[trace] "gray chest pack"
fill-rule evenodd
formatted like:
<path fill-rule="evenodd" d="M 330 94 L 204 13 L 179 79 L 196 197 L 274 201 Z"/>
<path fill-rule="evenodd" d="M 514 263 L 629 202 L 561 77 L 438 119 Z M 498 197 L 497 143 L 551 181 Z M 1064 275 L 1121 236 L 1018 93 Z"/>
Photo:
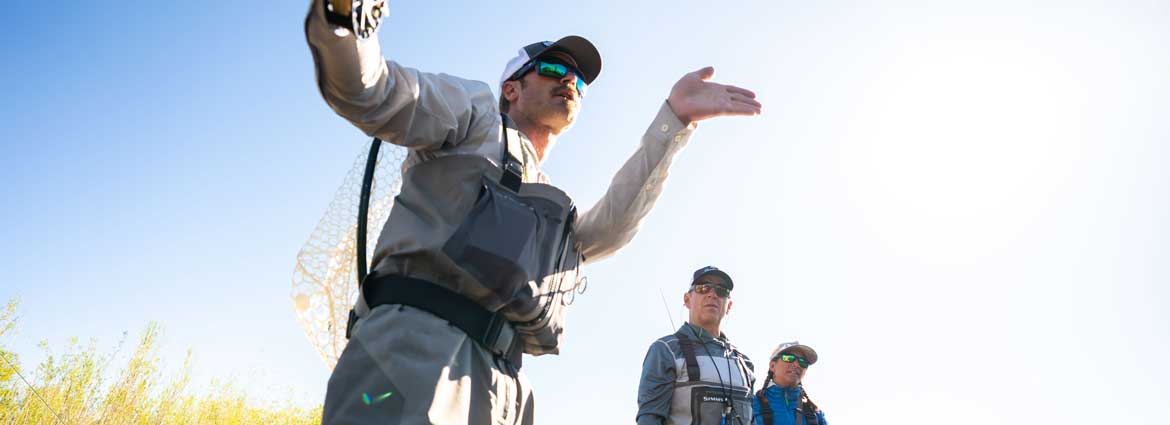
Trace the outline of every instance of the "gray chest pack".
<path fill-rule="evenodd" d="M 556 353 L 563 337 L 566 309 L 579 289 L 584 290 L 579 270 L 582 261 L 574 231 L 576 209 L 568 195 L 553 185 L 524 181 L 525 157 L 518 131 L 508 128 L 509 119 L 501 114 L 501 153 L 499 165 L 481 156 L 466 154 L 436 155 L 403 171 L 403 184 L 378 243 L 396 247 L 383 262 L 390 265 L 366 274 L 365 229 L 369 184 L 380 140 L 374 139 L 363 182 L 358 223 L 357 263 L 362 296 L 369 308 L 387 304 L 409 305 L 432 313 L 456 325 L 487 350 L 519 367 L 521 353 L 537 354 Z M 412 273 L 438 264 L 442 273 Z M 357 318 L 352 311 L 350 327 Z"/>
<path fill-rule="evenodd" d="M 670 414 L 666 421 L 667 425 L 750 425 L 752 412 L 751 393 L 751 373 L 744 356 L 729 346 L 731 360 L 722 356 L 717 360 L 707 352 L 706 347 L 701 348 L 696 347 L 697 342 L 688 338 L 686 334 L 680 332 L 675 334 L 682 352 L 686 373 L 685 377 L 680 374 L 674 385 Z M 698 354 L 707 354 L 707 358 L 712 360 L 709 365 L 699 361 Z M 726 363 L 726 369 L 720 372 L 720 362 Z"/>

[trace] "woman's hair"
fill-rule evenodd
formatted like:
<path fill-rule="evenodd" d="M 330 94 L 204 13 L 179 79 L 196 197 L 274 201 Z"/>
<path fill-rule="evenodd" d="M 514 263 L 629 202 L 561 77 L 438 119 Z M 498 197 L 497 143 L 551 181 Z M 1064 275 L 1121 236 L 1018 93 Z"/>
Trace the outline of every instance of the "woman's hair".
<path fill-rule="evenodd" d="M 772 381 L 773 381 L 774 375 L 773 371 L 769 368 L 766 379 L 764 383 L 759 391 L 759 394 L 763 395 L 763 392 Z"/>
<path fill-rule="evenodd" d="M 801 388 L 801 403 L 805 408 L 814 413 L 819 411 L 819 407 L 809 398 L 808 393 L 802 384 L 798 386 Z"/>

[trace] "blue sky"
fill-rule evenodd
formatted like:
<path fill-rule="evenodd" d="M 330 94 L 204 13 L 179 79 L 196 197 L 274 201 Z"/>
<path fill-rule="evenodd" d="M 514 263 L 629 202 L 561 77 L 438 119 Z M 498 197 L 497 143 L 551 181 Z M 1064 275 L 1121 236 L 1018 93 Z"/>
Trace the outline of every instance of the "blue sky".
<path fill-rule="evenodd" d="M 665 293 L 675 322 L 682 320 L 681 297 L 691 270 L 710 263 L 731 272 L 738 285 L 725 330 L 746 353 L 761 362 L 776 343 L 796 337 L 821 352 L 806 384 L 833 423 L 979 423 L 1016 421 L 1166 423 L 1170 393 L 1170 289 L 1170 83 L 1170 7 L 1164 2 L 1065 2 L 954 4 L 838 2 L 681 2 L 554 4 L 535 2 L 395 2 L 381 36 L 386 56 L 409 66 L 494 82 L 506 60 L 523 44 L 568 34 L 586 35 L 600 48 L 605 64 L 574 129 L 564 136 L 544 166 L 554 180 L 587 206 L 600 196 L 678 77 L 705 65 L 716 66 L 716 80 L 754 89 L 765 106 L 763 116 L 705 121 L 673 168 L 666 192 L 630 247 L 588 270 L 591 286 L 571 309 L 565 354 L 526 362 L 538 399 L 538 423 L 612 423 L 633 420 L 638 370 L 649 342 L 672 330 L 658 291 Z M 136 335 L 151 320 L 164 325 L 164 358 L 176 368 L 190 346 L 200 379 L 235 377 L 254 397 L 319 403 L 328 373 L 299 331 L 288 296 L 295 256 L 365 143 L 365 137 L 331 112 L 318 95 L 302 30 L 306 1 L 235 10 L 223 3 L 169 2 L 133 12 L 124 3 L 90 2 L 48 12 L 22 2 L 6 7 L 0 74 L 8 83 L 0 104 L 0 240 L 0 299 L 21 298 L 21 334 L 0 341 L 30 364 L 40 358 L 37 341 L 60 347 L 73 335 L 112 347 L 124 330 Z"/>

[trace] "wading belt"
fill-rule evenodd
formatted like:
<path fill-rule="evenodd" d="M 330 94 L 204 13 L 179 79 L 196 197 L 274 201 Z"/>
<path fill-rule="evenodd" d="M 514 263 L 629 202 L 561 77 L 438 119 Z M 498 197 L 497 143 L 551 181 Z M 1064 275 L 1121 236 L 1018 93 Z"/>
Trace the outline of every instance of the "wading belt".
<path fill-rule="evenodd" d="M 510 323 L 501 314 L 488 311 L 470 299 L 427 281 L 396 275 L 379 276 L 375 273 L 366 280 L 362 286 L 363 296 L 371 309 L 381 305 L 396 304 L 409 306 L 423 310 L 447 321 L 465 333 L 487 351 L 505 360 L 518 370 L 521 366 L 522 354 L 522 345 Z"/>

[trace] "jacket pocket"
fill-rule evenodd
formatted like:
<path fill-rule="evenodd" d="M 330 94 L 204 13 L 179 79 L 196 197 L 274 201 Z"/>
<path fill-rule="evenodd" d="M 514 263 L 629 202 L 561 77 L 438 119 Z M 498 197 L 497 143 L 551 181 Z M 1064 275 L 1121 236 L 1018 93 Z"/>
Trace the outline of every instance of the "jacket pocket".
<path fill-rule="evenodd" d="M 530 282 L 531 291 L 536 295 L 528 301 L 534 308 L 525 320 L 515 323 L 516 329 L 525 340 L 524 352 L 535 355 L 559 353 L 559 345 L 563 341 L 566 324 L 566 316 L 568 308 L 581 285 L 580 267 L 581 257 L 575 246 L 575 237 L 571 231 L 567 231 L 561 242 L 557 260 L 551 274 L 536 282 Z M 518 299 L 513 302 L 522 301 Z"/>
<path fill-rule="evenodd" d="M 539 275 L 541 267 L 540 245 L 537 241 L 542 221 L 536 210 L 517 195 L 489 180 L 485 179 L 481 192 L 472 208 L 450 239 L 444 244 L 443 251 L 448 257 L 478 280 L 502 302 L 508 302 L 526 283 Z"/>

